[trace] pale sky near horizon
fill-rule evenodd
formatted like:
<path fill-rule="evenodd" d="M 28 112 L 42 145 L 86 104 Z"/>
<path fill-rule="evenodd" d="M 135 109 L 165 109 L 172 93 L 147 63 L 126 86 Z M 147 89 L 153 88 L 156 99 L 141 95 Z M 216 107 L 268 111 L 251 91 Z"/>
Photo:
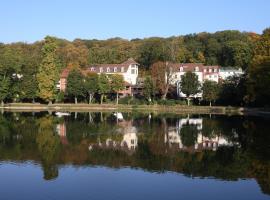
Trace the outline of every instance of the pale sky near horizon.
<path fill-rule="evenodd" d="M 22 41 L 23 42 L 32 42 L 43 39 L 46 35 L 50 35 L 70 40 L 77 38 L 86 39 L 104 39 L 116 37 L 121 37 L 127 39 L 151 37 L 154 36 L 167 37 L 175 35 L 183 35 L 191 33 L 205 32 L 213 32 L 230 29 L 244 31 L 250 31 L 258 33 L 262 33 L 263 29 L 270 27 L 270 0 L 5 0 L 0 1 L 0 23 L 1 27 L 0 34 L 0 42 L 7 43 Z"/>

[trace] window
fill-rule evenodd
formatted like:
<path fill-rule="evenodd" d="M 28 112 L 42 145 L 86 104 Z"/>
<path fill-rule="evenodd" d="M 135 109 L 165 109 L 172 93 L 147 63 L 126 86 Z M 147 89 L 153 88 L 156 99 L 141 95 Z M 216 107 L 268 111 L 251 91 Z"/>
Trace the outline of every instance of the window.
<path fill-rule="evenodd" d="M 177 79 L 177 73 L 175 76 L 175 79 Z"/>
<path fill-rule="evenodd" d="M 209 69 L 210 74 L 212 71 L 212 69 Z"/>
<path fill-rule="evenodd" d="M 135 69 L 131 69 L 131 74 L 135 74 Z"/>
<path fill-rule="evenodd" d="M 121 72 L 124 72 L 124 67 L 121 67 Z"/>
<path fill-rule="evenodd" d="M 110 68 L 108 66 L 107 68 L 107 72 L 110 72 Z"/>
<path fill-rule="evenodd" d="M 214 72 L 217 72 L 217 69 L 215 67 Z"/>
<path fill-rule="evenodd" d="M 205 68 L 204 70 L 205 74 L 207 71 Z"/>
<path fill-rule="evenodd" d="M 100 73 L 104 72 L 103 71 L 103 67 L 100 67 Z"/>
<path fill-rule="evenodd" d="M 117 67 L 114 67 L 114 72 L 117 72 Z"/>
<path fill-rule="evenodd" d="M 195 71 L 198 72 L 199 71 L 199 67 L 195 67 Z"/>
<path fill-rule="evenodd" d="M 183 70 L 183 67 L 180 67 L 180 72 L 184 71 Z"/>

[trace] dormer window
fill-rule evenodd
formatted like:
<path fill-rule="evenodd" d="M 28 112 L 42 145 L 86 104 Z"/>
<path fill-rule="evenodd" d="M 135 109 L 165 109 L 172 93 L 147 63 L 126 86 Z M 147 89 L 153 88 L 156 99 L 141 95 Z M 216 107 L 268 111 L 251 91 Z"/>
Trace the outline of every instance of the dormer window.
<path fill-rule="evenodd" d="M 110 68 L 108 66 L 107 68 L 107 72 L 110 72 Z"/>
<path fill-rule="evenodd" d="M 183 72 L 183 67 L 180 67 L 179 71 L 180 69 L 180 72 Z"/>
<path fill-rule="evenodd" d="M 117 67 L 114 67 L 114 72 L 117 72 Z"/>
<path fill-rule="evenodd" d="M 124 67 L 121 67 L 121 72 L 124 72 Z"/>
<path fill-rule="evenodd" d="M 214 72 L 217 72 L 217 69 L 215 67 Z"/>
<path fill-rule="evenodd" d="M 197 72 L 199 71 L 199 67 L 197 65 L 195 68 L 196 73 Z"/>
<path fill-rule="evenodd" d="M 205 74 L 207 71 L 207 69 L 204 69 Z"/>
<path fill-rule="evenodd" d="M 209 69 L 210 74 L 212 71 L 212 69 Z"/>
<path fill-rule="evenodd" d="M 103 68 L 101 66 L 100 68 L 100 73 L 104 72 L 103 71 Z"/>

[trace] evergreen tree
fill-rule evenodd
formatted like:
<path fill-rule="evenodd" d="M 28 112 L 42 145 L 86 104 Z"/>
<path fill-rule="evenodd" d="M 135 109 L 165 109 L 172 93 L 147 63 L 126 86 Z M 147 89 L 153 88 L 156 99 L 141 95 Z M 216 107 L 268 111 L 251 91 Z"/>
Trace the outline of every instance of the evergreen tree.
<path fill-rule="evenodd" d="M 114 74 L 110 76 L 110 81 L 111 89 L 115 94 L 116 92 L 116 104 L 118 104 L 118 101 L 119 91 L 124 89 L 125 88 L 125 84 L 123 76 L 118 74 Z"/>
<path fill-rule="evenodd" d="M 181 80 L 180 87 L 181 92 L 185 94 L 187 98 L 188 104 L 189 106 L 190 96 L 193 95 L 198 94 L 200 85 L 198 78 L 198 77 L 195 73 L 189 72 L 188 72 L 181 76 Z"/>
<path fill-rule="evenodd" d="M 38 91 L 36 75 L 35 69 L 34 69 L 30 67 L 23 66 L 22 69 L 23 76 L 22 76 L 20 84 L 21 92 L 20 90 L 21 96 L 21 98 L 28 99 L 32 99 L 33 104 L 37 95 L 37 89 Z"/>
<path fill-rule="evenodd" d="M 42 55 L 43 55 L 41 63 L 38 70 L 37 77 L 38 86 L 39 92 L 39 97 L 47 101 L 48 101 L 50 105 L 55 98 L 56 92 L 56 85 L 58 78 L 58 73 L 56 55 L 56 51 L 57 47 L 56 44 L 55 39 L 49 36 L 45 37 L 45 42 L 42 48 Z"/>

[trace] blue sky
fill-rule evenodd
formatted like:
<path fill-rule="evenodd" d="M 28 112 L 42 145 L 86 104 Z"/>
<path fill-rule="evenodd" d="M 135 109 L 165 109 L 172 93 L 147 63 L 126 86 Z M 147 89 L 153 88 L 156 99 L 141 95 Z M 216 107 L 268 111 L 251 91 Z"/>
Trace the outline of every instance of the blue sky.
<path fill-rule="evenodd" d="M 180 35 L 205 31 L 212 32 L 229 29 L 236 29 L 242 31 L 250 31 L 261 33 L 263 29 L 270 26 L 270 0 L 8 0 L 0 2 L 0 42 L 8 43 L 20 41 L 27 42 L 31 42 L 43 39 L 46 35 L 50 35 L 71 40 L 76 38 L 89 39 L 105 39 L 115 37 L 120 37 L 128 39 L 156 36 L 165 37 L 175 35 Z"/>

